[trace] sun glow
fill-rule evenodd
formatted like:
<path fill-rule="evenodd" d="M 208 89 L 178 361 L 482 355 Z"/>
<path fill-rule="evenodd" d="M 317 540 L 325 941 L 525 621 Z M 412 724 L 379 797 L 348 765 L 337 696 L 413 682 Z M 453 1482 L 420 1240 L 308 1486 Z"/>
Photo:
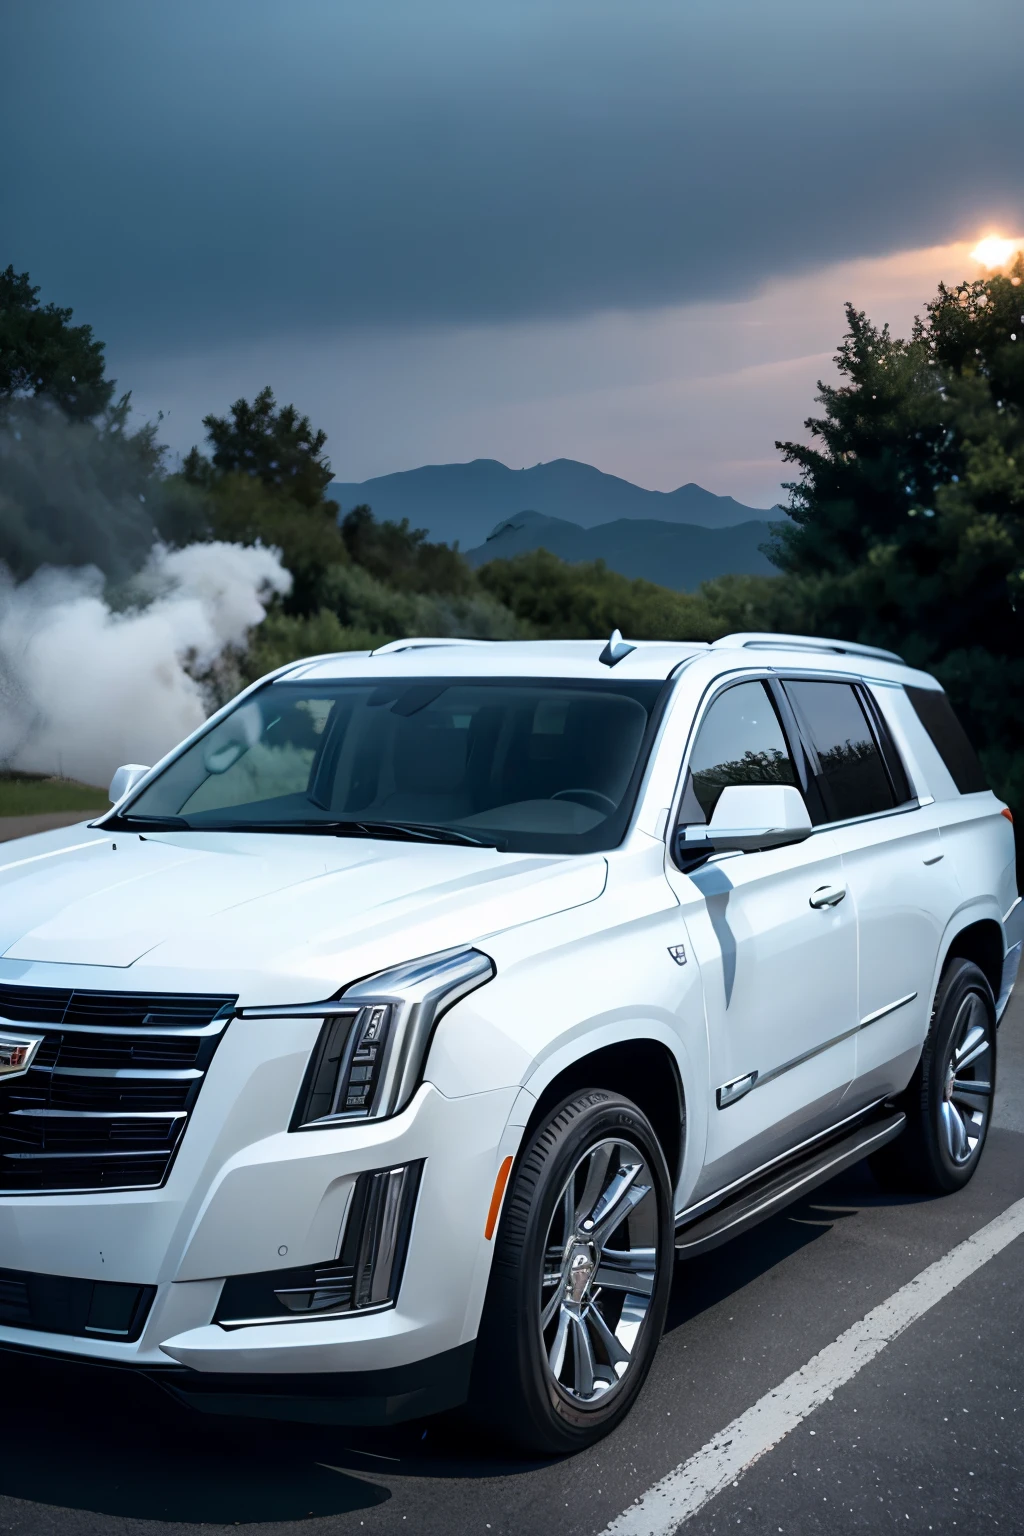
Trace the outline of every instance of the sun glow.
<path fill-rule="evenodd" d="M 1004 267 L 1024 244 L 1024 240 L 1003 238 L 996 235 L 988 235 L 970 252 L 972 258 L 988 269 Z"/>

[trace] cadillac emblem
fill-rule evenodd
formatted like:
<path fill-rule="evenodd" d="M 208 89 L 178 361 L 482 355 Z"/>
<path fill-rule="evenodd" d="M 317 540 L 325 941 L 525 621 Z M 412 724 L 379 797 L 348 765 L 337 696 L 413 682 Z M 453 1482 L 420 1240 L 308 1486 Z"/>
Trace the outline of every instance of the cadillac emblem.
<path fill-rule="evenodd" d="M 15 1035 L 2 1032 L 0 1036 L 0 1080 L 22 1074 L 28 1071 L 44 1037 L 40 1036 Z"/>

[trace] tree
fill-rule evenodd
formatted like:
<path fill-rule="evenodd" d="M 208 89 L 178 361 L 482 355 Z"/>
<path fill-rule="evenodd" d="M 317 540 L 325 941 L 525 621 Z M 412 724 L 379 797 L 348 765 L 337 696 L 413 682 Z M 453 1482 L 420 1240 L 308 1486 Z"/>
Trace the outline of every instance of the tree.
<path fill-rule="evenodd" d="M 1024 369 L 1023 260 L 1019 255 L 1009 272 L 940 289 L 907 341 L 896 340 L 849 306 L 848 330 L 836 359 L 842 382 L 818 387 L 823 414 L 806 422 L 813 442 L 777 444 L 800 475 L 789 487 L 791 526 L 780 532 L 770 553 L 785 573 L 792 609 L 810 630 L 884 645 L 938 674 L 980 748 L 996 790 L 1024 811 Z"/>
<path fill-rule="evenodd" d="M 252 402 L 237 399 L 226 418 L 211 414 L 203 418 L 211 451 L 209 458 L 194 447 L 184 461 L 182 479 L 205 499 L 205 527 L 197 528 L 193 518 L 182 530 L 185 537 L 207 537 L 247 543 L 259 542 L 279 549 L 294 582 L 284 606 L 291 615 L 313 616 L 322 605 L 322 583 L 331 568 L 349 559 L 338 525 L 339 504 L 323 495 L 333 475 L 325 455 L 326 433 L 317 429 L 290 404 L 278 408 L 271 388 L 261 390 Z"/>
<path fill-rule="evenodd" d="M 113 580 L 122 580 L 140 569 L 155 539 L 154 516 L 163 487 L 158 474 L 160 451 L 150 427 L 132 435 L 125 430 L 126 405 L 109 409 L 99 421 L 75 421 L 37 400 L 15 401 L 0 424 L 0 559 L 19 581 L 28 577 L 41 565 L 64 566 L 96 565 Z"/>
<path fill-rule="evenodd" d="M 342 520 L 341 533 L 351 559 L 378 579 L 387 582 L 401 591 L 438 594 L 467 595 L 477 587 L 473 571 L 459 551 L 445 544 L 428 542 L 426 530 L 411 528 L 408 520 L 377 522 L 369 506 L 361 505 L 352 509 Z"/>
<path fill-rule="evenodd" d="M 251 403 L 242 397 L 235 401 L 227 418 L 210 414 L 202 419 L 212 451 L 209 461 L 193 447 L 184 464 L 185 477 L 207 484 L 212 476 L 239 474 L 259 479 L 263 484 L 307 508 L 332 509 L 336 518 L 338 505 L 324 500 L 324 494 L 334 475 L 325 456 L 326 432 L 313 429 L 308 416 L 300 416 L 293 404 L 277 407 L 271 387 L 263 388 Z"/>
<path fill-rule="evenodd" d="M 86 420 L 100 415 L 112 402 L 116 382 L 105 378 L 104 345 L 94 338 L 90 325 L 71 326 L 72 310 L 49 303 L 43 307 L 38 301 L 39 288 L 31 284 L 28 273 L 17 274 L 10 264 L 0 275 L 0 412 L 14 401 L 39 396 L 55 404 L 72 420 Z"/>

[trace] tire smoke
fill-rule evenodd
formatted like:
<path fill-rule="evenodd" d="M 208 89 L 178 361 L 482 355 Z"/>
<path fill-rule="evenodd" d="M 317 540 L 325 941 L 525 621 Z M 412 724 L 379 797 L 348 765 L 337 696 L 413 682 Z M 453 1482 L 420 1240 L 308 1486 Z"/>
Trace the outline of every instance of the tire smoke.
<path fill-rule="evenodd" d="M 213 542 L 171 550 L 157 544 L 131 587 L 126 608 L 115 610 L 107 599 L 103 574 L 95 567 L 41 568 L 20 584 L 0 565 L 0 763 L 11 769 L 59 775 L 105 787 L 115 767 L 126 761 L 152 763 L 204 720 L 215 703 L 207 678 L 231 651 L 244 646 L 249 630 L 263 620 L 269 600 L 290 590 L 291 578 L 274 549 Z"/>

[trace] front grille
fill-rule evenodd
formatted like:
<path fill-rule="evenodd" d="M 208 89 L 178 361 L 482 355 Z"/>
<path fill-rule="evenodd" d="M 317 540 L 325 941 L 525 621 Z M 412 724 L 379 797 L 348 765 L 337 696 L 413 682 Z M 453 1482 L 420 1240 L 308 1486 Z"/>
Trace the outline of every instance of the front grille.
<path fill-rule="evenodd" d="M 123 993 L 0 985 L 0 1026 L 43 1037 L 27 1073 L 0 1080 L 0 1193 L 79 1192 L 159 1186 L 166 1178 L 214 1053 L 238 998 L 232 995 Z"/>

